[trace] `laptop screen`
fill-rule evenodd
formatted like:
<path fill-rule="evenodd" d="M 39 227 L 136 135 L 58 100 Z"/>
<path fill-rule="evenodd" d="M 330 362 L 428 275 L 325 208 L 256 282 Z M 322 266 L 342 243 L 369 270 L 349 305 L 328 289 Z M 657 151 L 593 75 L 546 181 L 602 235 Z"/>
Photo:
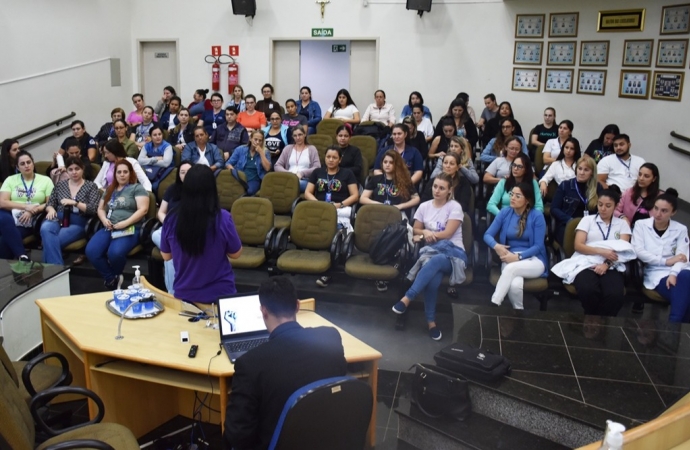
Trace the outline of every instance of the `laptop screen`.
<path fill-rule="evenodd" d="M 221 298 L 218 301 L 218 306 L 221 337 L 230 337 L 242 334 L 266 331 L 266 326 L 261 315 L 259 298 L 258 293 L 248 293 L 240 294 L 231 297 Z"/>

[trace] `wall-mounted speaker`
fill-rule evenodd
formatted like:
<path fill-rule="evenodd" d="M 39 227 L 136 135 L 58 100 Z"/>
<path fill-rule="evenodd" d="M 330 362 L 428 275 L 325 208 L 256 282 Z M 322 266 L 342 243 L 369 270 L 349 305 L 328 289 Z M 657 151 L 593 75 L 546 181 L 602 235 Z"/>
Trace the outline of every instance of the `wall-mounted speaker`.
<path fill-rule="evenodd" d="M 407 0 L 406 7 L 407 10 L 414 10 L 419 11 L 430 12 L 431 10 L 432 0 Z"/>
<path fill-rule="evenodd" d="M 256 10 L 256 0 L 232 0 L 232 7 L 234 15 L 255 16 Z"/>

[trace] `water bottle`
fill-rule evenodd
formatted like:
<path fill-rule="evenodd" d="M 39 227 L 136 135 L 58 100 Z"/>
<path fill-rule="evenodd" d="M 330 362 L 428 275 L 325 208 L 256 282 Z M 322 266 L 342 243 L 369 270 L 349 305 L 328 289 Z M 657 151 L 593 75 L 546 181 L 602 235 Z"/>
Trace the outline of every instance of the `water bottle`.
<path fill-rule="evenodd" d="M 63 215 L 61 223 L 61 228 L 65 228 L 70 226 L 70 222 L 71 208 L 63 207 Z"/>

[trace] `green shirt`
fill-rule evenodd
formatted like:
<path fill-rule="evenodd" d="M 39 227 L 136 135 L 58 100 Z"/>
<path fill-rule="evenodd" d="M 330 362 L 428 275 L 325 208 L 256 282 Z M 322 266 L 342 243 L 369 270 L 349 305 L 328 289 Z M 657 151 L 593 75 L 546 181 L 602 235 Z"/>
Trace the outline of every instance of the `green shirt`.
<path fill-rule="evenodd" d="M 52 180 L 47 176 L 38 174 L 34 174 L 34 179 L 28 183 L 24 181 L 21 174 L 15 174 L 7 178 L 0 188 L 0 192 L 10 192 L 10 201 L 22 203 L 28 203 L 26 188 L 30 191 L 29 195 L 31 204 L 41 204 L 45 203 L 47 198 L 49 198 L 54 186 Z"/>
<path fill-rule="evenodd" d="M 128 157 L 131 157 L 137 159 L 140 153 L 140 150 L 134 142 L 127 138 L 125 138 L 121 143 L 125 149 L 126 152 Z"/>
<path fill-rule="evenodd" d="M 135 197 L 148 197 L 148 193 L 146 191 L 140 184 L 137 183 L 132 185 L 128 185 L 122 190 L 115 190 L 110 201 L 104 203 L 107 218 L 111 208 L 112 212 L 109 217 L 110 222 L 114 224 L 128 219 L 138 210 Z M 105 198 L 105 192 L 102 197 Z"/>

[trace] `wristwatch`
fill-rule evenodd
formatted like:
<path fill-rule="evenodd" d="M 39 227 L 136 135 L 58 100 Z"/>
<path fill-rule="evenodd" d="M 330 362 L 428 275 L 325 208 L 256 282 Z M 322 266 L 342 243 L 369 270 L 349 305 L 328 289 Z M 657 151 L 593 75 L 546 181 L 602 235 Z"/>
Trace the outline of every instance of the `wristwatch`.
<path fill-rule="evenodd" d="M 521 260 L 519 261 L 523 260 L 523 257 L 521 253 L 518 253 L 518 260 Z"/>

